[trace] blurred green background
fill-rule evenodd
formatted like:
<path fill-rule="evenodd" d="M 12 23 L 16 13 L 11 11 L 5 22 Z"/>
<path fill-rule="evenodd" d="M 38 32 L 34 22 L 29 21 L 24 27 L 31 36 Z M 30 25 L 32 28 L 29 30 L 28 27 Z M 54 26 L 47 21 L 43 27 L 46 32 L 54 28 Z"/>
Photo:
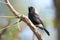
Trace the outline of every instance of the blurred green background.
<path fill-rule="evenodd" d="M 45 31 L 39 30 L 43 39 L 44 40 L 57 40 L 57 30 L 54 24 L 55 18 L 55 9 L 54 5 L 53 0 L 10 0 L 10 1 L 13 6 L 20 14 L 24 14 L 24 15 L 28 16 L 28 7 L 31 6 L 35 7 L 38 12 L 39 16 L 43 22 L 46 28 L 50 33 L 52 35 L 49 36 L 45 34 L 47 33 L 43 32 Z M 19 34 L 19 39 L 17 40 L 32 40 L 33 38 L 33 33 L 29 28 L 23 21 L 22 23 L 21 21 L 20 26 L 24 28 L 24 30 L 22 30 Z M 13 40 L 15 35 L 15 34 L 18 30 L 17 24 L 15 25 L 9 25 L 12 26 L 12 27 L 8 28 L 4 35 L 4 40 Z M 8 5 L 6 5 L 2 3 L 0 3 L 0 16 L 14 16 L 7 6 Z M 8 24 L 9 21 L 11 23 L 9 24 L 16 22 L 18 20 L 15 18 L 0 18 L 0 29 L 2 29 L 2 27 Z M 1 1 L 6 2 L 4 0 L 0 0 Z M 24 24 L 23 26 L 21 25 Z M 13 26 L 14 26 L 15 27 L 13 27 Z M 27 27 L 24 27 L 25 26 Z M 37 39 L 36 38 L 36 40 L 37 40 Z"/>

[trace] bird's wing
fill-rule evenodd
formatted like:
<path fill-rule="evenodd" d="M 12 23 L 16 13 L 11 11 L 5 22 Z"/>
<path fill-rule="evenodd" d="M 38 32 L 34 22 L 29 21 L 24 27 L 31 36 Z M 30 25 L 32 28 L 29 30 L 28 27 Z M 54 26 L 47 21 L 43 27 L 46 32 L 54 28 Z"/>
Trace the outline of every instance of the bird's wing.
<path fill-rule="evenodd" d="M 40 24 L 41 21 L 38 15 L 36 14 L 34 14 L 33 18 L 35 18 L 34 21 L 38 22 Z"/>
<path fill-rule="evenodd" d="M 35 14 L 34 18 L 36 19 L 33 20 L 39 24 L 42 24 L 44 26 L 43 22 L 42 21 L 39 17 L 39 15 Z"/>

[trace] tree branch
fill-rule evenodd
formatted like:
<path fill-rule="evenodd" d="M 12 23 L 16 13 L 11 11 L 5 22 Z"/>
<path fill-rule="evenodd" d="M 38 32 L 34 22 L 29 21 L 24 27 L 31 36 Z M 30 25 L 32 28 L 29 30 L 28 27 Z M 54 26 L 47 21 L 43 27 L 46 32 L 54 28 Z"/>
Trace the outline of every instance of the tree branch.
<path fill-rule="evenodd" d="M 22 15 L 18 13 L 13 7 L 10 3 L 9 0 L 5 0 L 5 1 L 7 4 L 7 5 L 11 11 L 12 13 L 13 11 L 14 16 L 17 18 L 21 18 L 22 20 L 23 21 L 27 24 L 36 36 L 38 39 L 38 40 L 42 40 L 40 33 L 38 32 L 36 28 L 33 24 L 29 19 L 27 16 L 24 15 L 20 16 Z"/>
<path fill-rule="evenodd" d="M 19 14 L 13 7 L 10 3 L 9 0 L 5 0 L 5 1 L 7 4 L 7 5 L 11 11 L 15 16 L 16 17 L 18 18 L 22 15 L 19 15 Z"/>

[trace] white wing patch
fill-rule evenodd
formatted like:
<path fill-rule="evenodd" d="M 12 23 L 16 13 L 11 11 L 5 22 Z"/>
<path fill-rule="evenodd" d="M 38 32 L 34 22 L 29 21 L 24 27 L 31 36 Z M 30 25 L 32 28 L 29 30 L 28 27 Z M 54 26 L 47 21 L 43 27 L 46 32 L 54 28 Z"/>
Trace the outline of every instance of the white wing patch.
<path fill-rule="evenodd" d="M 38 26 L 43 28 L 43 25 L 41 24 L 35 26 Z"/>
<path fill-rule="evenodd" d="M 39 10 L 35 8 L 35 13 L 37 13 L 38 15 Z"/>

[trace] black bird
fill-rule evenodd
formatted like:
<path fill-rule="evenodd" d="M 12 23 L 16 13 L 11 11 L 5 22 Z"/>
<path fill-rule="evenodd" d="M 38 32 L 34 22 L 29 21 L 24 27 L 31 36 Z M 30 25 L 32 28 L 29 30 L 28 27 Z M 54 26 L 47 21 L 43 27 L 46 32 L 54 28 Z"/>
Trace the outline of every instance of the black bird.
<path fill-rule="evenodd" d="M 34 25 L 40 29 L 44 30 L 49 36 L 51 34 L 44 28 L 44 24 L 43 23 L 39 17 L 39 15 L 35 12 L 35 8 L 31 6 L 32 7 L 28 7 L 28 12 L 29 10 L 28 16 L 31 21 Z"/>

